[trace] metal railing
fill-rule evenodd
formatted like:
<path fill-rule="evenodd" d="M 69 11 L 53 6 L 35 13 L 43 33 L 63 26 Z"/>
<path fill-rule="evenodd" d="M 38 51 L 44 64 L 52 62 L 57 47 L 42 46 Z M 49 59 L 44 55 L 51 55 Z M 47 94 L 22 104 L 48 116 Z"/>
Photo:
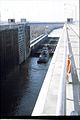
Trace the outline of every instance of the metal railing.
<path fill-rule="evenodd" d="M 64 35 L 63 37 L 61 35 L 60 39 L 54 54 L 53 60 L 52 60 L 47 73 L 42 87 L 37 100 L 33 111 L 32 114 L 32 116 L 38 116 L 42 114 L 45 102 L 46 96 L 47 96 L 47 92 L 49 87 L 50 82 L 52 78 L 52 72 L 54 68 L 53 66 L 54 66 L 57 54 L 55 53 L 58 53 L 58 50 L 61 42 L 60 41 L 62 41 L 62 38 L 64 39 L 64 46 L 63 44 L 64 48 L 64 54 L 62 60 L 63 58 L 63 62 L 62 65 L 63 63 L 61 74 L 60 82 L 60 86 L 59 91 L 57 104 L 56 115 L 66 115 L 66 63 L 67 49 L 68 45 L 67 47 L 68 44 L 67 39 L 67 32 L 66 23 L 64 26 L 62 35 Z M 42 104 L 41 102 L 42 100 Z M 65 31 L 65 34 L 64 33 Z"/>
<path fill-rule="evenodd" d="M 64 28 L 64 33 L 65 31 L 64 36 L 64 52 L 63 59 L 62 68 L 60 80 L 60 84 L 59 89 L 58 98 L 56 111 L 56 115 L 66 115 L 66 63 L 67 49 L 68 45 L 67 34 L 67 26 L 65 23 Z"/>

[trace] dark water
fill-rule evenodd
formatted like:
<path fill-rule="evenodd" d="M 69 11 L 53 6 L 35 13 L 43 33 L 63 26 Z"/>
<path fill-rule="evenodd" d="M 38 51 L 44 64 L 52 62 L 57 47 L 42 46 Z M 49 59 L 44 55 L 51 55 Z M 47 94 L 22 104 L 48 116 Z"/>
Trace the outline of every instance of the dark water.
<path fill-rule="evenodd" d="M 49 63 L 43 64 L 37 64 L 37 61 L 38 57 L 30 57 L 29 60 L 22 64 L 19 69 L 19 80 L 18 78 L 14 79 L 16 80 L 12 79 L 6 82 L 6 84 L 3 84 L 3 88 L 1 94 L 1 115 L 4 116 L 24 116 L 31 115 L 32 112 L 38 96 L 40 90 L 45 77 L 47 71 L 51 60 L 51 57 L 48 62 Z"/>

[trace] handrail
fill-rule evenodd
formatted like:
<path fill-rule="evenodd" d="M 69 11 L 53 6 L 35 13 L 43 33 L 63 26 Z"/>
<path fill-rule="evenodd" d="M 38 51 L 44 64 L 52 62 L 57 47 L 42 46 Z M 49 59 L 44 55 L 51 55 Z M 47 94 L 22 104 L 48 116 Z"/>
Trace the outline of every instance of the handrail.
<path fill-rule="evenodd" d="M 76 33 L 73 28 L 69 25 L 67 26 L 74 32 L 77 37 L 79 37 L 80 40 L 80 35 L 78 33 L 77 35 L 77 31 Z"/>
<path fill-rule="evenodd" d="M 62 66 L 63 64 L 62 68 L 60 80 L 60 84 L 59 88 L 58 99 L 57 104 L 56 115 L 66 115 L 66 63 L 67 49 L 67 42 L 68 44 L 67 39 L 67 32 L 66 23 L 64 26 L 64 30 L 65 34 L 63 35 L 65 35 L 64 40 L 64 50 L 63 61 Z"/>

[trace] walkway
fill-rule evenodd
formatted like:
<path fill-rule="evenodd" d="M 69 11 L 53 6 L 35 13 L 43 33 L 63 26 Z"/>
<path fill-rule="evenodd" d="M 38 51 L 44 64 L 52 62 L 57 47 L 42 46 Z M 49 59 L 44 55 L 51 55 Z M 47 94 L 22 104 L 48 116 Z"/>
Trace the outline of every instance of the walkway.
<path fill-rule="evenodd" d="M 56 114 L 56 109 L 58 96 L 60 81 L 62 67 L 64 51 L 64 40 L 65 38 L 64 29 L 63 27 L 63 32 L 60 38 L 56 49 L 51 62 L 49 67 L 48 71 L 44 80 L 44 82 L 39 95 L 34 109 L 32 115 L 35 116 L 55 116 Z M 79 32 L 77 24 L 71 24 L 73 25 L 68 25 L 68 33 L 69 39 L 68 37 L 69 43 L 69 49 L 71 56 L 72 68 L 71 79 L 70 77 L 71 84 L 66 84 L 66 115 L 70 115 L 73 110 L 77 111 L 80 116 L 80 88 L 79 77 L 80 79 L 79 72 L 80 71 L 79 64 Z"/>
<path fill-rule="evenodd" d="M 59 28 L 54 30 L 47 36 L 50 37 L 54 37 L 52 38 L 58 37 L 59 38 L 60 37 L 62 32 L 62 28 Z"/>
<path fill-rule="evenodd" d="M 71 111 L 75 111 L 74 110 L 78 112 L 79 116 L 80 114 L 80 83 L 79 79 L 80 81 L 80 76 L 78 75 L 80 75 L 79 71 L 80 73 L 80 68 L 79 64 L 80 66 L 79 57 L 80 57 L 79 54 L 79 29 L 76 28 L 79 28 L 78 24 L 76 25 L 68 25 L 68 33 L 69 37 L 68 39 L 69 43 L 68 46 L 69 44 L 69 49 L 71 56 L 72 70 L 70 80 L 70 84 L 68 84 L 66 85 L 66 89 L 67 99 L 66 97 L 67 101 L 67 113 L 65 114 L 70 115 Z"/>

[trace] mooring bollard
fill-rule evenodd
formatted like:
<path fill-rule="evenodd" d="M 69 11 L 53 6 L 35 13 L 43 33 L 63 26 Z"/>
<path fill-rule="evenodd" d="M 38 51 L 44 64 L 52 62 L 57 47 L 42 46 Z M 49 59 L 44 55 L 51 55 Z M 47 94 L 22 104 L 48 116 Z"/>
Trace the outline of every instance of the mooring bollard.
<path fill-rule="evenodd" d="M 78 112 L 76 111 L 72 111 L 70 115 L 71 116 L 78 116 Z"/>

